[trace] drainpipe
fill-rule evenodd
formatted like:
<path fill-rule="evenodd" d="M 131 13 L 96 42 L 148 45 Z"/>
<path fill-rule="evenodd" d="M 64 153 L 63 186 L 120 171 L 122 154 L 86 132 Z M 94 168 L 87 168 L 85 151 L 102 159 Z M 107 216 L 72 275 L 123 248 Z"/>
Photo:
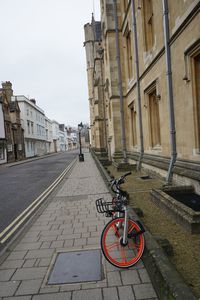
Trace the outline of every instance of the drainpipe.
<path fill-rule="evenodd" d="M 142 160 L 144 153 L 144 147 L 143 130 L 142 119 L 141 100 L 140 86 L 139 69 L 139 61 L 138 50 L 137 31 L 137 27 L 135 13 L 135 1 L 133 0 L 131 2 L 132 6 L 132 10 L 133 26 L 133 30 L 134 48 L 134 55 L 136 70 L 136 84 L 137 90 L 138 108 L 139 123 L 140 141 L 140 154 L 138 163 L 137 168 L 139 170 L 141 170 L 141 166 Z"/>
<path fill-rule="evenodd" d="M 171 153 L 171 158 L 166 179 L 166 184 L 172 184 L 173 172 L 174 165 L 176 161 L 177 154 L 176 149 L 176 137 L 175 122 L 174 109 L 173 92 L 172 81 L 171 60 L 171 56 L 169 42 L 170 38 L 169 37 L 169 29 L 168 8 L 168 0 L 162 0 L 163 10 L 163 18 L 164 36 L 166 59 L 166 73 L 167 83 L 168 101 L 169 107 L 170 127 L 170 131 Z"/>
<path fill-rule="evenodd" d="M 122 90 L 122 76 L 121 67 L 120 56 L 119 37 L 118 25 L 117 10 L 117 1 L 115 0 L 113 0 L 114 16 L 115 26 L 115 30 L 116 48 L 116 56 L 118 71 L 118 87 L 120 98 L 120 105 L 121 123 L 122 142 L 123 160 L 123 162 L 126 163 L 127 161 L 126 142 L 125 132 L 124 113 L 123 93 Z"/>

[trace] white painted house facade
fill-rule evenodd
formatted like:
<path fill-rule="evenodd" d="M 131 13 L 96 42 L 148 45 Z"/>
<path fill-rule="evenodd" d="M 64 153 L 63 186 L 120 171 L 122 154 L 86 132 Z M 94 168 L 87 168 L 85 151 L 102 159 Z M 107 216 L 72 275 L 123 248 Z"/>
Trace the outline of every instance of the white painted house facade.
<path fill-rule="evenodd" d="M 1 96 L 0 98 L 0 164 L 6 163 L 7 161 L 6 145 L 5 132 L 4 122 L 3 105 L 3 101 Z"/>
<path fill-rule="evenodd" d="M 60 152 L 60 148 L 59 135 L 59 123 L 57 121 L 53 120 L 52 121 L 52 128 L 53 144 L 54 152 Z"/>
<path fill-rule="evenodd" d="M 65 134 L 63 131 L 59 130 L 59 151 L 62 152 L 66 151 L 66 147 Z"/>
<path fill-rule="evenodd" d="M 60 124 L 59 127 L 59 141 L 60 151 L 63 152 L 68 150 L 68 143 L 67 136 L 67 132 L 66 128 L 64 124 Z"/>
<path fill-rule="evenodd" d="M 54 149 L 53 138 L 53 134 L 52 121 L 45 116 L 45 127 L 46 143 L 46 153 L 49 154 L 55 152 Z"/>
<path fill-rule="evenodd" d="M 35 99 L 29 99 L 22 95 L 16 97 L 20 108 L 22 124 L 24 130 L 25 148 L 26 157 L 40 156 L 46 154 L 46 137 L 45 118 L 44 111 L 36 105 Z"/>

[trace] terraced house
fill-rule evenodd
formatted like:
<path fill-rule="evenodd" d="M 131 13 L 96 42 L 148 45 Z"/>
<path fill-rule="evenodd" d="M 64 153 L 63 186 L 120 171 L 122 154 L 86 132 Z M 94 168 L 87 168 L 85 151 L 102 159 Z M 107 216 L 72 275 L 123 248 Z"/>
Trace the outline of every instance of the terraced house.
<path fill-rule="evenodd" d="M 147 169 L 160 175 L 165 178 L 167 183 L 173 182 L 184 184 L 193 184 L 197 192 L 200 193 L 199 181 L 200 177 L 200 58 L 200 0 L 194 0 L 125 0 L 121 1 L 111 0 L 101 0 L 101 22 L 93 21 L 84 26 L 85 34 L 85 40 L 91 125 L 91 140 L 92 148 L 99 154 L 106 154 L 111 161 L 116 163 L 127 162 Z"/>
<path fill-rule="evenodd" d="M 36 103 L 35 99 L 29 99 L 26 97 L 22 95 L 17 95 L 16 98 L 20 108 L 21 112 L 22 125 L 24 129 L 25 148 L 26 156 L 27 158 L 39 155 L 38 156 L 46 154 L 46 137 L 45 120 L 45 116 L 44 112 L 40 107 L 36 105 Z"/>

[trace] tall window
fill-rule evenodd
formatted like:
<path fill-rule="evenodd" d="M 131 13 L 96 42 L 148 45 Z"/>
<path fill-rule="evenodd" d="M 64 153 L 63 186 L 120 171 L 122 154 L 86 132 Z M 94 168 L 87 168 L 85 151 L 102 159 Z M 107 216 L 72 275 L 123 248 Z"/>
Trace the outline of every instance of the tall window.
<path fill-rule="evenodd" d="M 196 135 L 197 147 L 200 152 L 200 53 L 194 57 L 194 71 L 193 75 L 194 79 L 196 102 L 195 100 L 196 108 L 196 118 L 197 122 L 196 127 Z"/>
<path fill-rule="evenodd" d="M 108 108 L 108 112 L 109 120 L 111 120 L 111 103 L 109 101 Z"/>
<path fill-rule="evenodd" d="M 134 105 L 134 103 L 133 103 L 129 106 L 130 112 L 130 126 L 131 140 L 132 146 L 136 146 L 137 144 L 137 130 L 136 115 L 136 111 Z"/>
<path fill-rule="evenodd" d="M 147 51 L 151 49 L 153 47 L 154 41 L 154 36 L 153 11 L 153 7 L 152 0 L 143 0 L 143 4 L 142 6 L 143 10 L 144 24 L 144 32 L 145 46 Z"/>
<path fill-rule="evenodd" d="M 199 77 L 200 71 L 200 38 L 199 37 L 198 39 L 184 51 L 185 69 L 185 74 L 183 78 L 186 82 L 187 83 L 192 82 L 193 100 L 194 123 L 195 129 L 195 147 L 198 153 L 200 153 L 200 75 Z"/>
<path fill-rule="evenodd" d="M 27 122 L 28 134 L 30 134 L 30 122 L 28 120 Z"/>
<path fill-rule="evenodd" d="M 33 122 L 31 122 L 31 133 L 34 134 L 34 131 Z"/>
<path fill-rule="evenodd" d="M 159 104 L 156 95 L 156 89 L 155 89 L 148 94 L 149 100 L 149 119 L 150 139 L 150 143 L 152 147 L 160 146 L 161 145 L 160 126 L 159 108 Z"/>
<path fill-rule="evenodd" d="M 127 55 L 127 59 L 128 75 L 129 79 L 131 79 L 133 75 L 133 59 L 132 54 L 133 56 L 132 49 L 131 32 L 127 27 L 126 34 L 125 32 L 126 36 L 126 43 Z"/>

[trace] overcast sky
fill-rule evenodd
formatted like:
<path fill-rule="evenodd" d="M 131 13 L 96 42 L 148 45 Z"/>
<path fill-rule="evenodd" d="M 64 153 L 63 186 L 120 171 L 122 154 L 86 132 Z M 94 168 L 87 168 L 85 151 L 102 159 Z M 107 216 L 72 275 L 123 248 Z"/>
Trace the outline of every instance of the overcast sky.
<path fill-rule="evenodd" d="M 0 18 L 0 35 L 1 39 L 0 54 L 0 81 L 12 81 L 13 87 L 14 95 L 24 95 L 30 98 L 35 98 L 38 106 L 42 108 L 45 112 L 46 116 L 66 125 L 76 126 L 80 121 L 89 123 L 89 114 L 85 49 L 83 46 L 84 38 L 84 24 L 91 22 L 91 18 L 93 10 L 95 11 L 95 19 L 99 21 L 99 0 L 0 0 L 1 17 Z"/>

